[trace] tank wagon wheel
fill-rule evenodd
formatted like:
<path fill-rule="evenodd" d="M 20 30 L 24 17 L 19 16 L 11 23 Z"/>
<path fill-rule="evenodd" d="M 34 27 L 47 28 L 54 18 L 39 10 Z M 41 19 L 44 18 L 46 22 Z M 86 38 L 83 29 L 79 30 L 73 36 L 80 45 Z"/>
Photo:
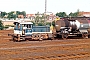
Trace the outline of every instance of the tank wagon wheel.
<path fill-rule="evenodd" d="M 13 41 L 14 40 L 14 36 L 10 36 L 12 37 L 10 41 Z"/>
<path fill-rule="evenodd" d="M 36 39 L 35 38 L 35 34 L 32 35 L 32 40 Z"/>
<path fill-rule="evenodd" d="M 18 42 L 17 41 L 13 35 L 12 39 L 14 42 Z"/>
<path fill-rule="evenodd" d="M 39 34 L 36 34 L 36 39 L 39 40 Z"/>
<path fill-rule="evenodd" d="M 67 33 L 63 33 L 65 34 L 62 34 L 62 37 L 65 41 L 68 37 L 68 34 Z"/>
<path fill-rule="evenodd" d="M 82 34 L 82 38 L 87 39 L 88 37 L 88 35 L 86 34 Z"/>
<path fill-rule="evenodd" d="M 15 42 L 14 36 L 13 35 L 11 41 L 14 41 Z"/>
<path fill-rule="evenodd" d="M 90 38 L 90 34 L 89 33 L 88 38 Z"/>
<path fill-rule="evenodd" d="M 55 38 L 53 38 L 57 36 L 54 34 L 52 34 L 51 42 L 53 40 L 55 40 Z"/>
<path fill-rule="evenodd" d="M 12 39 L 12 41 L 15 42 L 17 42 L 17 36 L 16 38 L 13 34 Z"/>

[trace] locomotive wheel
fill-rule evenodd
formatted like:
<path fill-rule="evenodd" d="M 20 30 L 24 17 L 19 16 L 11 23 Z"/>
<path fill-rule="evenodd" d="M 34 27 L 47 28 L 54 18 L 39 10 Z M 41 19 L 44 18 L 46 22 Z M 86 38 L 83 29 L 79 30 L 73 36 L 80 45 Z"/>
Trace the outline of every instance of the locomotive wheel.
<path fill-rule="evenodd" d="M 43 39 L 43 37 L 40 33 L 39 35 L 39 41 L 42 41 Z"/>
<path fill-rule="evenodd" d="M 66 33 L 61 35 L 63 36 L 62 37 L 64 40 L 68 38 L 68 34 Z"/>
<path fill-rule="evenodd" d="M 12 36 L 12 41 L 16 42 L 17 38 L 14 36 Z"/>
<path fill-rule="evenodd" d="M 18 42 L 20 42 L 20 35 L 17 35 L 18 38 L 17 39 Z"/>

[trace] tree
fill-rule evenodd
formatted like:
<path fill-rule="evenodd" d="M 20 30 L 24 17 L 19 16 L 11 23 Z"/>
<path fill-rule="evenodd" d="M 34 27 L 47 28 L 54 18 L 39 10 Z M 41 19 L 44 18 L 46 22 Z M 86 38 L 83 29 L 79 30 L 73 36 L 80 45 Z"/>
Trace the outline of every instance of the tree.
<path fill-rule="evenodd" d="M 24 17 L 26 17 L 26 13 L 27 12 L 23 11 L 21 12 Z"/>
<path fill-rule="evenodd" d="M 60 12 L 55 14 L 57 15 L 55 16 L 64 17 L 68 15 L 64 12 Z"/>
<path fill-rule="evenodd" d="M 3 30 L 4 28 L 2 21 L 0 19 L 0 30 Z"/>
<path fill-rule="evenodd" d="M 73 13 L 72 12 L 68 15 L 71 17 L 73 17 Z"/>
<path fill-rule="evenodd" d="M 41 23 L 38 23 L 38 26 L 43 26 L 45 24 Z"/>
<path fill-rule="evenodd" d="M 43 26 L 45 22 L 44 17 L 45 19 L 44 14 L 40 14 L 38 11 L 35 15 L 36 15 L 35 20 L 35 24 L 41 26 L 42 24 Z"/>
<path fill-rule="evenodd" d="M 19 12 L 21 11 L 16 11 L 17 16 L 20 15 L 24 15 L 22 16 L 26 17 L 26 12 L 25 11 Z"/>
<path fill-rule="evenodd" d="M 1 18 L 2 18 L 6 15 L 8 14 L 5 12 L 1 12 Z"/>
<path fill-rule="evenodd" d="M 8 17 L 9 19 L 13 18 L 13 15 L 14 11 L 8 13 Z"/>
<path fill-rule="evenodd" d="M 46 25 L 51 26 L 51 22 L 46 22 Z"/>
<path fill-rule="evenodd" d="M 78 17 L 79 13 L 79 12 L 72 13 L 72 12 L 68 15 L 71 17 Z"/>
<path fill-rule="evenodd" d="M 18 15 L 14 14 L 13 15 L 14 20 L 16 20 L 17 16 Z"/>
<path fill-rule="evenodd" d="M 55 26 L 55 21 L 52 21 L 52 25 Z"/>
<path fill-rule="evenodd" d="M 81 16 L 79 14 L 79 10 L 78 8 L 77 12 L 72 13 L 72 12 L 68 15 L 71 17 L 76 17 Z"/>
<path fill-rule="evenodd" d="M 78 17 L 78 14 L 80 13 L 76 12 L 74 13 L 74 17 Z"/>
<path fill-rule="evenodd" d="M 38 25 L 40 17 L 39 16 L 39 12 L 38 12 L 34 15 L 36 15 L 35 20 L 35 24 Z"/>
<path fill-rule="evenodd" d="M 17 13 L 16 15 L 15 11 L 12 11 L 8 13 L 8 18 L 11 19 L 13 18 L 15 20 L 17 17 Z"/>
<path fill-rule="evenodd" d="M 20 11 L 16 11 L 16 14 L 17 16 L 20 15 Z"/>

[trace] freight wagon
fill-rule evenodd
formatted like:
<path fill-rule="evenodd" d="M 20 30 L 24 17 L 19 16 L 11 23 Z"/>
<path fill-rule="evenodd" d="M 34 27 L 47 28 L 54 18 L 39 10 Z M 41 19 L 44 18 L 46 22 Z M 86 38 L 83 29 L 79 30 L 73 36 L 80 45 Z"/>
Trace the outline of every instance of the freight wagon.
<path fill-rule="evenodd" d="M 84 38 L 86 38 L 90 37 L 90 20 L 79 20 L 81 19 L 77 20 L 65 19 L 61 20 L 57 20 L 55 23 L 56 34 L 55 32 L 54 35 L 59 36 L 60 36 L 64 39 L 68 38 L 68 36 L 75 36 L 73 35 L 78 36 L 80 36 Z"/>

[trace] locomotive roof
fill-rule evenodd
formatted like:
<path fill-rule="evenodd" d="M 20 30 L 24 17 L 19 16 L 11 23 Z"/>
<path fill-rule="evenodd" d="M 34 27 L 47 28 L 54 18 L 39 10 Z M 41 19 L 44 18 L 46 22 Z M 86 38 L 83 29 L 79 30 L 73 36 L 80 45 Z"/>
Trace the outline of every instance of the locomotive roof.
<path fill-rule="evenodd" d="M 31 22 L 22 22 L 19 24 L 34 24 Z"/>
<path fill-rule="evenodd" d="M 14 24 L 18 23 L 21 24 L 34 24 L 32 22 L 20 21 L 15 21 Z"/>

